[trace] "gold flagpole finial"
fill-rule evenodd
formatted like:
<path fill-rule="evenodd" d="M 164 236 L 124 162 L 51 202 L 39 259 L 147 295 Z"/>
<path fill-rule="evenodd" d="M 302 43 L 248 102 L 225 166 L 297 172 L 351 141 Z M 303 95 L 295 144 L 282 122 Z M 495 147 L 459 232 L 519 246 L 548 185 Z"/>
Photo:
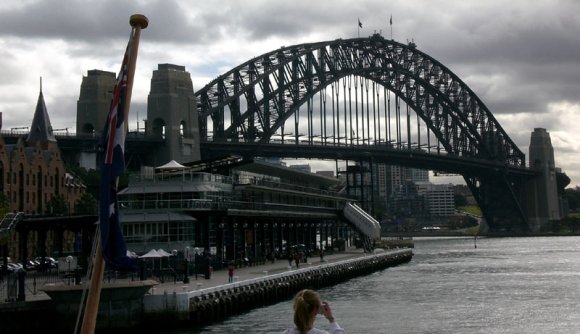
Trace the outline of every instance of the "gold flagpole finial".
<path fill-rule="evenodd" d="M 133 27 L 139 27 L 142 29 L 143 29 L 147 28 L 148 24 L 148 20 L 147 17 L 141 14 L 135 14 L 130 16 L 130 25 Z"/>

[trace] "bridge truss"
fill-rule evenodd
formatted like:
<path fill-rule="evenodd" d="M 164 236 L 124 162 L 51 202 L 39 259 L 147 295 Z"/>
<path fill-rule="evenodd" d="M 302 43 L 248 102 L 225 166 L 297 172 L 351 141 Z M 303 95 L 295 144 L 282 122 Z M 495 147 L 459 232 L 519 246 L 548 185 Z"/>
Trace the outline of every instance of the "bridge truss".
<path fill-rule="evenodd" d="M 202 143 L 214 146 L 213 153 L 237 153 L 244 147 L 252 147 L 248 155 L 261 156 L 270 148 L 282 144 L 285 148 L 275 150 L 277 157 L 306 157 L 313 147 L 325 147 L 325 152 L 336 152 L 335 159 L 368 160 L 372 163 L 404 164 L 418 168 L 460 172 L 482 209 L 491 229 L 527 230 L 527 221 L 522 202 L 525 183 L 533 174 L 525 166 L 525 157 L 484 104 L 464 82 L 446 67 L 411 44 L 405 45 L 376 34 L 370 37 L 331 41 L 283 47 L 247 61 L 215 79 L 196 93 Z M 408 159 L 412 154 L 427 155 L 426 159 Z"/>

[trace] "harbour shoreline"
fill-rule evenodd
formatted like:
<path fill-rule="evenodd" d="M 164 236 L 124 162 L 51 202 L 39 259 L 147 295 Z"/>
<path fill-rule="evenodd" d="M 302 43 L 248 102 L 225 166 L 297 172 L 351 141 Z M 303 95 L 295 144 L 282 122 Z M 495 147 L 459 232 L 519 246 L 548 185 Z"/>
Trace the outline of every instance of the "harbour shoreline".
<path fill-rule="evenodd" d="M 413 255 L 410 249 L 381 251 L 371 254 L 352 248 L 343 252 L 326 255 L 323 259 L 310 257 L 307 263 L 300 264 L 299 268 L 288 266 L 287 260 L 277 260 L 260 265 L 237 268 L 234 272 L 234 282 L 228 283 L 228 270 L 220 270 L 213 272 L 209 279 L 192 276 L 187 284 L 180 280 L 156 284 L 147 293 L 137 300 L 115 301 L 105 302 L 101 305 L 97 322 L 97 331 L 108 332 L 116 331 L 123 332 L 134 330 L 138 332 L 144 329 L 173 327 L 198 328 L 257 307 L 278 302 L 290 298 L 297 289 L 308 287 L 317 288 L 334 284 L 411 260 Z M 32 328 L 44 322 L 51 322 L 51 327 L 60 330 L 71 330 L 74 326 L 78 309 L 75 305 L 57 305 L 45 292 L 28 297 L 26 301 L 0 305 L 2 326 L 0 333 L 29 333 L 46 327 Z M 35 317 L 39 321 L 30 322 L 31 317 Z M 58 319 L 58 323 L 54 323 L 54 319 Z"/>

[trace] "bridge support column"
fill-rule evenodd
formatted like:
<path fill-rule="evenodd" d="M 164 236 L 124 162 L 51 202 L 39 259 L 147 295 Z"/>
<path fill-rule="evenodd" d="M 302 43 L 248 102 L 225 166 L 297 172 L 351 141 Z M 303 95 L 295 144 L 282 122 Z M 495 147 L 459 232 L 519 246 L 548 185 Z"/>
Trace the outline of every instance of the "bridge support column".
<path fill-rule="evenodd" d="M 551 221 L 561 219 L 559 200 L 557 189 L 556 176 L 556 171 L 554 159 L 554 154 L 549 133 L 544 128 L 535 128 L 531 135 L 529 154 L 530 167 L 538 171 L 538 176 L 527 183 L 527 187 L 526 210 L 531 231 L 535 232 L 539 231 Z"/>

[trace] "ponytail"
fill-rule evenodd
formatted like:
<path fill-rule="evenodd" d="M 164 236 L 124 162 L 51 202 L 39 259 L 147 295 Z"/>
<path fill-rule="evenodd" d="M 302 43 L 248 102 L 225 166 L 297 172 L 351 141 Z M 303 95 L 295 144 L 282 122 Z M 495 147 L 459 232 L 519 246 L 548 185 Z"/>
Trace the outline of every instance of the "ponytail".
<path fill-rule="evenodd" d="M 294 323 L 297 329 L 302 333 L 306 333 L 311 327 L 314 321 L 313 321 L 316 315 L 313 311 L 320 306 L 320 297 L 318 293 L 312 290 L 308 289 L 304 289 L 297 293 L 294 299 Z"/>

